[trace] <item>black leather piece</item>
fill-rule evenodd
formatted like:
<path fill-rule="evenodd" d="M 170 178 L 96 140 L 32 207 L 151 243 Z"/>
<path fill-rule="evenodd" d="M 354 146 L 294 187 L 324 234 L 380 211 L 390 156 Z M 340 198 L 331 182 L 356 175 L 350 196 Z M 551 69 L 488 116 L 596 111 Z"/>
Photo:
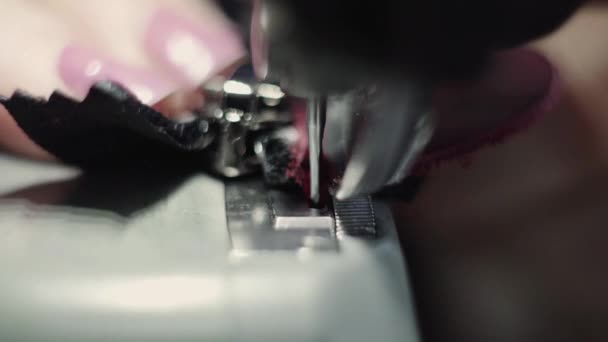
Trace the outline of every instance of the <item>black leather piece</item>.
<path fill-rule="evenodd" d="M 58 92 L 53 93 L 48 101 L 17 92 L 9 98 L 0 98 L 0 103 L 5 106 L 18 124 L 33 141 L 66 163 L 83 168 L 89 173 L 104 174 L 105 178 L 128 174 L 135 175 L 143 171 L 147 174 L 187 174 L 191 171 L 204 170 L 213 173 L 212 160 L 216 154 L 213 136 L 218 130 L 217 123 L 200 118 L 188 123 L 179 123 L 166 118 L 158 112 L 140 102 L 119 85 L 111 82 L 101 82 L 92 87 L 83 102 L 78 102 Z M 265 151 L 264 157 L 260 158 L 261 168 L 268 183 L 274 186 L 294 186 L 297 182 L 288 177 L 287 171 L 292 161 L 291 146 L 295 141 L 278 133 L 270 134 L 260 141 Z M 387 198 L 395 197 L 408 200 L 414 197 L 423 180 L 417 177 L 409 177 L 400 185 L 382 190 L 378 195 Z"/>
<path fill-rule="evenodd" d="M 179 123 L 166 118 L 158 112 L 140 102 L 121 86 L 111 82 L 100 82 L 91 88 L 85 99 L 81 102 L 74 101 L 58 92 L 53 93 L 48 101 L 17 92 L 10 98 L 0 100 L 19 125 L 33 141 L 63 161 L 92 171 L 132 166 L 148 166 L 156 168 L 190 167 L 204 167 L 209 156 L 207 148 L 216 129 L 215 123 L 200 118 L 187 123 Z"/>

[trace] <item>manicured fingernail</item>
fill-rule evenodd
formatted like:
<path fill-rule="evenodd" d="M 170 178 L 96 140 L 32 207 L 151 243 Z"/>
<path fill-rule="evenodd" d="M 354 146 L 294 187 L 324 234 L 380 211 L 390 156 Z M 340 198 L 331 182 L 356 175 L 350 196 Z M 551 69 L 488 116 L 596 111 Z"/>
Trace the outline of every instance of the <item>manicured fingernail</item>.
<path fill-rule="evenodd" d="M 220 27 L 216 24 L 207 24 L 203 22 L 194 22 L 165 9 L 160 9 L 153 15 L 145 36 L 145 48 L 151 56 L 172 70 L 175 75 L 183 80 L 188 85 L 197 85 L 224 68 L 244 56 L 244 51 L 241 42 L 236 33 L 226 27 Z"/>
<path fill-rule="evenodd" d="M 175 85 L 171 82 L 165 80 L 144 69 L 132 67 L 112 60 L 95 51 L 83 47 L 78 45 L 73 44 L 65 47 L 60 56 L 59 60 L 58 69 L 60 76 L 66 85 L 79 96 L 84 96 L 92 85 L 96 82 L 104 80 L 110 80 L 119 83 L 128 89 L 144 103 L 151 104 L 161 99 L 175 89 Z"/>

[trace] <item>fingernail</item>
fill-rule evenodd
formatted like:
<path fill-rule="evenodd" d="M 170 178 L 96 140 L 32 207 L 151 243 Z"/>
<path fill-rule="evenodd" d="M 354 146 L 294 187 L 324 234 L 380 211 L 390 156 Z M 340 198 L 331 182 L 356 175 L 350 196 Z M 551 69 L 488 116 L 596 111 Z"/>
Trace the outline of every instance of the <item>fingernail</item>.
<path fill-rule="evenodd" d="M 83 47 L 75 44 L 72 44 L 65 47 L 60 56 L 59 60 L 58 69 L 60 76 L 66 85 L 79 96 L 84 96 L 92 85 L 98 81 L 109 80 L 119 83 L 132 92 L 141 101 L 146 104 L 151 104 L 161 99 L 175 89 L 175 85 L 168 81 L 156 76 L 147 70 L 133 67 L 114 61 L 98 52 Z"/>
<path fill-rule="evenodd" d="M 207 24 L 203 22 L 194 22 L 165 9 L 160 9 L 153 16 L 146 32 L 144 45 L 149 54 L 159 62 L 167 66 L 178 77 L 189 86 L 197 85 L 224 68 L 232 64 L 237 60 L 243 57 L 245 53 L 237 34 L 226 27 L 220 27 L 216 24 Z"/>

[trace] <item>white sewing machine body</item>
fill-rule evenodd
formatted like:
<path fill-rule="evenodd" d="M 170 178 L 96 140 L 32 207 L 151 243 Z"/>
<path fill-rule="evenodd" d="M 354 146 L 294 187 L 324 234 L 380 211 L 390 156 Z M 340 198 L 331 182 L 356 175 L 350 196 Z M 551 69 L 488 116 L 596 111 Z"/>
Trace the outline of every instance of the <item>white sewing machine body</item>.
<path fill-rule="evenodd" d="M 80 176 L 77 170 L 54 165 L 41 164 L 0 156 L 0 198 L 0 341 L 241 341 L 245 342 L 374 341 L 419 341 L 405 265 L 389 210 L 380 203 L 375 203 L 376 220 L 383 233 L 380 238 L 371 240 L 346 236 L 335 239 L 335 248 L 317 251 L 301 248 L 243 253 L 236 249 L 227 226 L 224 182 L 202 174 L 189 177 L 164 197 L 125 217 L 112 212 L 93 208 L 74 208 L 64 204 L 60 195 L 49 196 L 47 192 L 34 190 L 24 192 L 47 204 L 34 204 L 17 191 L 40 184 L 67 180 Z"/>

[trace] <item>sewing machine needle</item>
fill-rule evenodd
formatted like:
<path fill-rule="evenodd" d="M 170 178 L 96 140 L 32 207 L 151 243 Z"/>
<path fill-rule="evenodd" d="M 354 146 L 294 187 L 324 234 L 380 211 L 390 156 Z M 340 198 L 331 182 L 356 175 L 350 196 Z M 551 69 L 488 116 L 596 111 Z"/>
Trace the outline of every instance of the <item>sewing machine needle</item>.
<path fill-rule="evenodd" d="M 310 182 L 310 198 L 311 206 L 316 207 L 320 205 L 321 197 L 320 182 L 321 172 L 320 168 L 322 139 L 326 115 L 326 97 L 322 96 L 315 96 L 308 99 L 307 110 L 307 125 L 309 148 Z"/>

